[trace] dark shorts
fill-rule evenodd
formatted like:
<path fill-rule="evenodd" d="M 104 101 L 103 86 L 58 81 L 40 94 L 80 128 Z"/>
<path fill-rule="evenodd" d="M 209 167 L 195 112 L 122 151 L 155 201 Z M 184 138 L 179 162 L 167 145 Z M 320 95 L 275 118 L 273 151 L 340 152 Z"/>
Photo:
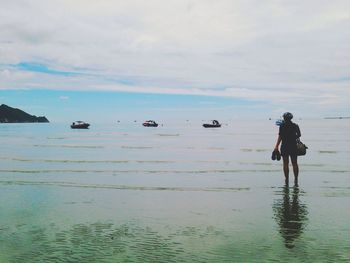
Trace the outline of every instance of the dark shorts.
<path fill-rule="evenodd" d="M 297 157 L 297 148 L 296 144 L 291 145 L 287 144 L 282 144 L 281 147 L 281 155 L 285 157 L 289 156 L 293 157 Z"/>

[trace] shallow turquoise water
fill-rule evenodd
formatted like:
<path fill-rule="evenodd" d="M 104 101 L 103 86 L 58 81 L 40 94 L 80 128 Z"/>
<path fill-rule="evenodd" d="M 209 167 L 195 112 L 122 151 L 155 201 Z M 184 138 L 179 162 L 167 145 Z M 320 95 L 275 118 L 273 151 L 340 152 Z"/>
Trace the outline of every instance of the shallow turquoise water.
<path fill-rule="evenodd" d="M 350 211 L 347 207 L 350 200 L 350 166 L 348 162 L 350 155 L 349 120 L 299 120 L 303 141 L 310 147 L 307 155 L 299 159 L 300 171 L 299 186 L 285 186 L 281 169 L 281 162 L 271 161 L 271 150 L 275 144 L 277 128 L 272 121 L 230 121 L 220 129 L 203 129 L 198 122 L 167 123 L 157 128 L 144 128 L 138 123 L 123 123 L 104 125 L 94 125 L 88 130 L 70 130 L 68 125 L 54 124 L 0 124 L 1 149 L 0 154 L 0 262 L 331 262 L 350 262 Z"/>

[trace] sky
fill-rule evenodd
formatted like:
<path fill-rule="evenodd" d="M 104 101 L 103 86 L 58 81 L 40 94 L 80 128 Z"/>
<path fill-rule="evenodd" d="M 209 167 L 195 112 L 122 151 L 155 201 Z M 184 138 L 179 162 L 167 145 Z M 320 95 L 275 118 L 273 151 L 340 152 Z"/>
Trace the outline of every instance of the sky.
<path fill-rule="evenodd" d="M 350 0 L 296 0 L 290 1 L 262 0 L 112 0 L 52 0 L 48 1 L 38 0 L 0 0 L 0 103 L 20 108 L 37 115 L 45 115 L 50 119 L 62 121 L 69 117 L 87 117 L 109 121 L 119 114 L 127 118 L 138 116 L 155 116 L 161 118 L 204 118 L 201 116 L 244 117 L 278 117 L 285 111 L 290 111 L 301 117 L 350 116 Z"/>

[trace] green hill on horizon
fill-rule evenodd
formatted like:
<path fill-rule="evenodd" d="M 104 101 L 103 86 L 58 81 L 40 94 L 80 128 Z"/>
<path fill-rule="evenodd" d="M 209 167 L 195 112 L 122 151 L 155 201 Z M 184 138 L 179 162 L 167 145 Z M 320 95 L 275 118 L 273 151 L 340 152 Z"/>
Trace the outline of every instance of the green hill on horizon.
<path fill-rule="evenodd" d="M 19 109 L 15 108 L 13 108 L 4 104 L 0 105 L 0 123 L 47 123 L 50 121 L 44 116 L 42 116 L 38 117 L 34 115 L 31 115 Z"/>

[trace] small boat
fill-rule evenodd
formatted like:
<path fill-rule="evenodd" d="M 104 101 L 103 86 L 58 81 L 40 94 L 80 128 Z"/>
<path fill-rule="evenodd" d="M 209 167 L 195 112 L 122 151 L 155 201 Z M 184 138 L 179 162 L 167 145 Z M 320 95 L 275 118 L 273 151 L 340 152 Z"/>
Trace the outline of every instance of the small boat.
<path fill-rule="evenodd" d="M 88 129 L 90 125 L 89 123 L 86 123 L 82 121 L 75 121 L 77 122 L 73 122 L 71 126 L 72 129 Z"/>
<path fill-rule="evenodd" d="M 213 120 L 211 124 L 203 124 L 203 127 L 206 128 L 220 128 L 221 126 L 221 125 L 217 120 Z"/>
<path fill-rule="evenodd" d="M 158 125 L 155 121 L 151 120 L 147 120 L 149 121 L 145 121 L 142 125 L 145 127 L 158 127 Z"/>

